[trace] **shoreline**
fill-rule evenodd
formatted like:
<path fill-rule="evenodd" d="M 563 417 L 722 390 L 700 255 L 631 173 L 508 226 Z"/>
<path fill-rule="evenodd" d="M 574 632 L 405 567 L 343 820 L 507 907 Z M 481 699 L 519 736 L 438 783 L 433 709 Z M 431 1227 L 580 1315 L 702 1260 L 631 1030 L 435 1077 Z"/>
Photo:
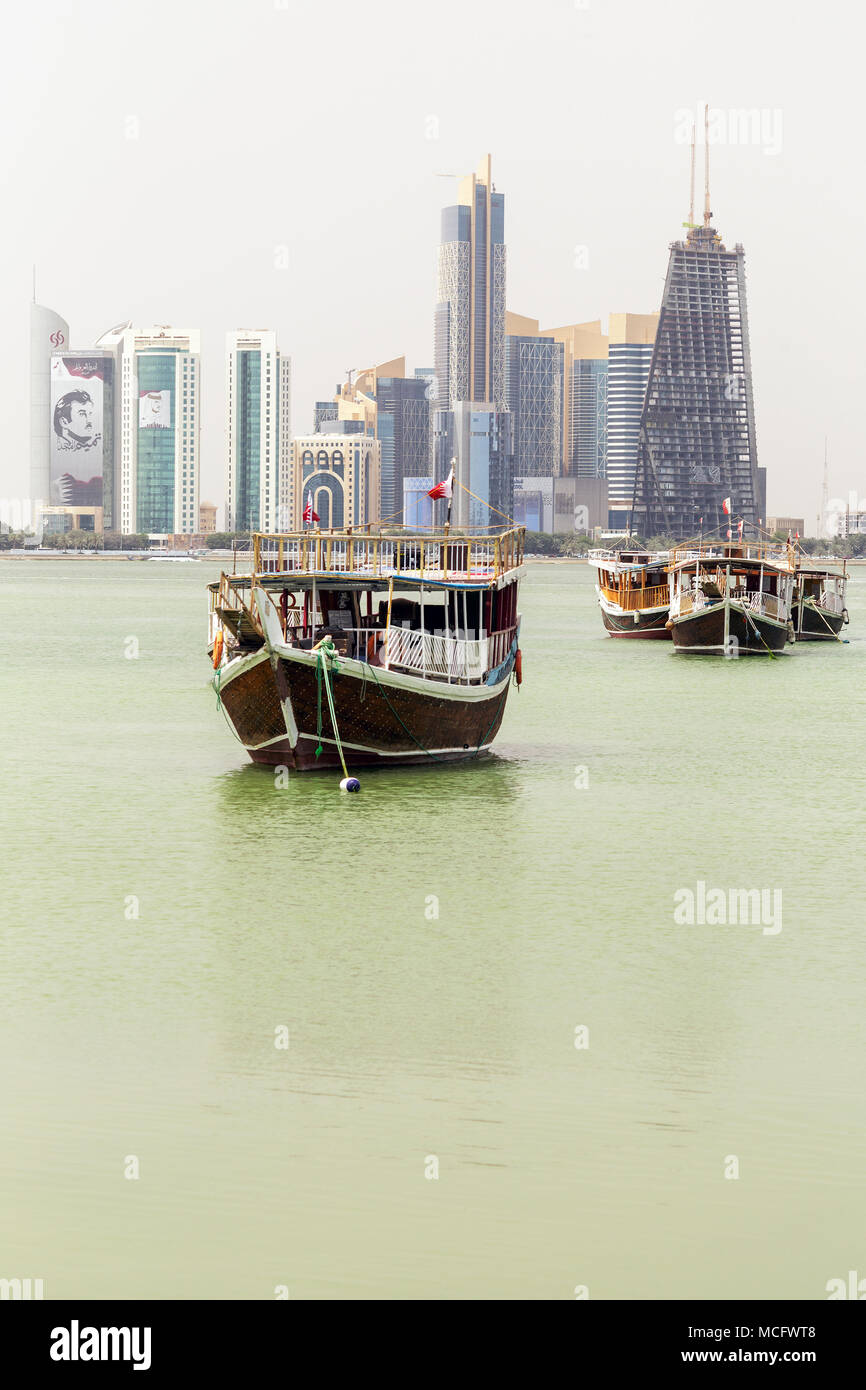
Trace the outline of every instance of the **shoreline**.
<path fill-rule="evenodd" d="M 22 551 L 9 549 L 5 551 L 0 550 L 0 559 L 11 559 L 19 561 L 36 560 L 56 561 L 61 560 L 73 560 L 77 562 L 96 561 L 150 561 L 180 563 L 202 563 L 231 560 L 236 556 L 239 562 L 250 552 L 234 552 L 230 550 L 213 550 L 204 555 L 189 555 L 183 552 L 168 552 L 135 550 L 119 551 L 64 551 L 59 549 Z M 584 565 L 588 563 L 588 556 L 556 556 L 532 555 L 525 557 L 525 564 L 554 565 Z M 819 564 L 840 565 L 844 562 L 850 567 L 866 565 L 866 556 L 854 557 L 837 557 L 822 555 L 802 556 L 803 561 Z"/>

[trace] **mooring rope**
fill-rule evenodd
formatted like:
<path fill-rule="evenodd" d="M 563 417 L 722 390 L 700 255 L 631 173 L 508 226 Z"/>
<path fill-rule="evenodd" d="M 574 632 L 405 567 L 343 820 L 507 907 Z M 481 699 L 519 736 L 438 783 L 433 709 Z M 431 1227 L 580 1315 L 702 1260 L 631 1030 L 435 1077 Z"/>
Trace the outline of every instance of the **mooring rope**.
<path fill-rule="evenodd" d="M 319 741 L 314 755 L 318 758 L 323 751 L 322 732 L 322 704 L 321 700 L 322 684 L 324 684 L 331 720 L 334 737 L 345 779 L 349 777 L 338 727 L 334 702 L 328 671 L 328 660 L 332 663 L 331 668 L 334 673 L 340 671 L 332 639 L 326 638 L 315 650 L 317 665 L 317 736 Z"/>
<path fill-rule="evenodd" d="M 742 610 L 747 622 L 750 623 L 763 644 L 770 659 L 775 659 L 771 650 L 764 638 L 754 619 L 751 616 L 747 608 Z"/>
<path fill-rule="evenodd" d="M 828 630 L 833 638 L 844 645 L 845 643 L 840 634 L 835 632 L 821 611 L 817 603 L 812 599 L 804 599 L 804 607 L 811 607 L 817 614 L 828 628 Z"/>

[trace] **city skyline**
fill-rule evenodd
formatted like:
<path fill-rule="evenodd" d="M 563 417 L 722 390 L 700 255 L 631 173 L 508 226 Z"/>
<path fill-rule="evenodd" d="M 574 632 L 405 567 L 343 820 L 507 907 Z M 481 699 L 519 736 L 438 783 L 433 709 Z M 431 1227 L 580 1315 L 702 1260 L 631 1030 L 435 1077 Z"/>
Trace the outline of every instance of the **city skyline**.
<path fill-rule="evenodd" d="M 411 365 L 428 363 L 441 207 L 454 200 L 455 176 L 474 166 L 480 150 L 492 151 L 497 186 L 508 191 L 509 304 L 539 315 L 542 324 L 592 321 L 612 308 L 659 309 L 667 246 L 679 237 L 688 205 L 688 146 L 683 117 L 708 99 L 724 113 L 713 163 L 713 204 L 729 241 L 747 246 L 756 416 L 761 463 L 768 468 L 768 509 L 813 517 L 819 508 L 825 434 L 829 440 L 831 495 L 864 490 L 859 451 L 859 285 L 850 285 L 835 254 L 845 186 L 844 221 L 857 217 L 864 193 L 849 180 L 855 112 L 846 66 L 854 58 L 844 45 L 832 103 L 805 97 L 790 71 L 774 71 L 778 32 L 769 18 L 735 3 L 730 27 L 692 67 L 658 41 L 658 18 L 638 5 L 581 8 L 542 4 L 529 16 L 508 7 L 508 30 L 526 65 L 544 60 L 549 80 L 544 103 L 506 103 L 492 64 L 479 70 L 472 55 L 483 42 L 502 58 L 502 35 L 479 15 L 444 3 L 438 23 L 459 25 L 465 40 L 432 77 L 389 36 L 385 50 L 395 59 L 383 91 L 367 85 L 351 99 L 355 120 L 377 123 L 398 104 L 403 114 L 373 163 L 344 161 L 335 175 L 329 153 L 349 107 L 346 93 L 311 127 L 307 119 L 317 82 L 301 63 L 287 95 L 281 73 L 292 54 L 325 41 L 325 18 L 294 9 L 257 14 L 240 26 L 214 25 L 208 39 L 209 81 L 189 75 L 200 33 L 193 17 L 161 5 L 174 37 L 163 53 L 169 99 L 150 80 L 145 54 L 133 43 L 132 16 L 113 12 L 100 27 L 49 2 L 46 22 L 63 40 L 69 65 L 105 61 L 112 45 L 125 54 L 124 79 L 78 92 L 78 123 L 66 123 L 61 90 L 30 90 L 12 73 L 3 94 L 15 132 L 6 181 L 16 212 L 0 277 L 13 331 L 1 347 L 4 377 L 15 396 L 27 401 L 27 370 L 15 340 L 24 330 L 34 260 L 38 299 L 66 317 L 76 345 L 88 345 L 119 319 L 198 324 L 203 336 L 203 495 L 222 494 L 222 347 L 225 331 L 240 323 L 266 324 L 295 361 L 293 429 L 309 428 L 313 401 L 350 366 L 388 357 L 397 343 Z M 70 179 L 60 194 L 48 171 L 76 155 L 82 122 L 96 122 L 111 205 Z M 0 464 L 0 496 L 28 495 L 27 411 L 12 419 Z M 223 175 L 252 128 L 220 95 L 256 78 L 261 116 L 230 195 Z M 164 222 L 135 212 L 155 167 L 166 195 L 177 199 L 183 215 Z M 185 110 L 210 132 L 193 163 L 172 132 Z M 793 238 L 809 247 L 808 272 L 791 298 L 785 253 Z M 286 130 L 304 129 L 303 144 L 290 138 L 290 177 L 272 179 Z M 372 32 L 355 36 L 360 64 L 382 51 Z M 769 117 L 738 134 L 732 117 L 739 110 Z M 42 24 L 22 15 L 25 42 L 38 47 Z M 615 104 L 607 94 L 613 71 L 623 80 Z M 736 37 L 738 12 L 748 23 L 748 46 Z M 117 237 L 113 206 L 131 209 Z M 799 31 L 790 38 L 805 63 L 809 52 Z M 832 342 L 835 353 L 818 355 L 814 344 Z M 824 21 L 832 35 L 839 21 L 832 9 Z"/>

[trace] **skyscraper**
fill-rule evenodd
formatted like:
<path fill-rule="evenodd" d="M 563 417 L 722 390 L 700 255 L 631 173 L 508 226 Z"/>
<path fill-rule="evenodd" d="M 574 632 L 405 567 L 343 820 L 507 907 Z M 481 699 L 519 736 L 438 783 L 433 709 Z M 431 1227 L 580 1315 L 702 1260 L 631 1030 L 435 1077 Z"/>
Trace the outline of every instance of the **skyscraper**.
<path fill-rule="evenodd" d="M 562 460 L 562 422 L 564 351 L 562 344 L 549 337 L 507 334 L 506 339 L 505 393 L 507 406 L 513 417 L 515 476 L 551 477 L 560 475 Z"/>
<path fill-rule="evenodd" d="M 603 332 L 600 320 L 540 330 L 538 321 L 509 312 L 507 316 L 508 335 L 519 334 L 525 342 L 553 340 L 563 353 L 563 372 L 561 446 L 561 473 L 588 481 L 608 479 L 610 499 L 609 525 L 618 527 L 627 525 L 637 464 L 640 421 L 658 315 L 652 314 L 611 313 L 608 333 Z M 516 477 L 532 476 L 532 471 L 516 459 Z M 558 468 L 547 469 L 548 476 L 557 476 Z"/>
<path fill-rule="evenodd" d="M 568 444 L 570 460 L 569 473 L 580 478 L 591 479 L 605 478 L 607 474 L 608 386 L 608 360 L 604 358 L 577 358 L 572 361 Z"/>
<path fill-rule="evenodd" d="M 612 528 L 628 527 L 638 459 L 640 428 L 646 389 L 658 321 L 657 314 L 641 315 L 612 312 L 609 317 L 608 351 L 606 451 L 606 475 L 608 480 L 609 524 Z"/>
<path fill-rule="evenodd" d="M 427 395 L 428 382 L 424 377 L 377 376 L 375 390 L 377 406 L 377 436 L 381 444 L 381 518 L 400 521 L 403 509 L 403 482 L 406 477 L 426 476 L 430 466 L 430 403 Z"/>
<path fill-rule="evenodd" d="M 445 411 L 460 401 L 488 402 L 500 409 L 504 407 L 506 253 L 504 241 L 504 195 L 493 190 L 490 155 L 484 156 L 475 174 L 460 180 L 457 204 L 442 211 L 434 342 L 437 408 Z"/>
<path fill-rule="evenodd" d="M 50 373 L 52 352 L 69 347 L 69 327 L 66 321 L 52 310 L 33 301 L 30 308 L 30 497 L 33 504 L 50 501 L 51 397 Z"/>
<path fill-rule="evenodd" d="M 604 478 L 606 472 L 608 336 L 602 332 L 601 320 L 542 330 L 545 334 L 563 345 L 564 355 L 563 428 L 563 474 L 589 478 Z"/>
<path fill-rule="evenodd" d="M 125 533 L 192 534 L 197 530 L 199 509 L 200 339 L 199 330 L 177 330 L 165 325 L 137 329 L 129 322 L 107 332 L 96 346 L 117 349 L 120 361 L 119 498 L 115 499 L 115 526 Z"/>
<path fill-rule="evenodd" d="M 642 533 L 688 536 L 697 531 L 700 517 L 705 532 L 724 525 L 723 499 L 730 497 L 733 517 L 754 523 L 762 515 L 756 445 L 743 245 L 737 244 L 729 251 L 712 225 L 707 174 L 703 225 L 694 224 L 693 197 L 687 239 L 672 243 L 640 431 L 640 458 L 634 493 L 634 527 Z"/>
<path fill-rule="evenodd" d="M 227 528 L 231 530 L 274 531 L 278 529 L 280 463 L 284 453 L 281 442 L 284 431 L 290 431 L 290 366 L 279 352 L 275 333 L 268 330 L 238 330 L 226 334 L 226 437 L 227 449 L 226 504 Z"/>

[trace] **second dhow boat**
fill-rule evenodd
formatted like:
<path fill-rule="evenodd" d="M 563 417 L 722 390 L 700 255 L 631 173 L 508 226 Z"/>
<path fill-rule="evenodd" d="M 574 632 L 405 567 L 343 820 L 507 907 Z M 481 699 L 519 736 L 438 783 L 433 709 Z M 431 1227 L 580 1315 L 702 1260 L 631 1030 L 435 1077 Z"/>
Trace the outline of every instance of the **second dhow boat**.
<path fill-rule="evenodd" d="M 670 634 L 666 626 L 670 602 L 667 570 L 668 552 L 625 550 L 593 550 L 589 552 L 588 562 L 596 567 L 598 577 L 596 588 L 603 623 L 610 636 L 619 637 L 669 638 Z"/>
<path fill-rule="evenodd" d="M 842 626 L 848 623 L 848 614 L 846 605 L 847 585 L 847 576 L 844 564 L 842 574 L 824 569 L 799 566 L 796 573 L 793 620 L 797 641 L 843 640 L 839 636 Z"/>
<path fill-rule="evenodd" d="M 744 539 L 730 542 L 710 541 L 674 549 L 669 566 L 670 586 L 670 616 L 668 622 L 675 650 L 696 653 L 717 653 L 730 656 L 779 652 L 795 638 L 791 619 L 795 572 L 793 550 L 788 546 Z"/>

